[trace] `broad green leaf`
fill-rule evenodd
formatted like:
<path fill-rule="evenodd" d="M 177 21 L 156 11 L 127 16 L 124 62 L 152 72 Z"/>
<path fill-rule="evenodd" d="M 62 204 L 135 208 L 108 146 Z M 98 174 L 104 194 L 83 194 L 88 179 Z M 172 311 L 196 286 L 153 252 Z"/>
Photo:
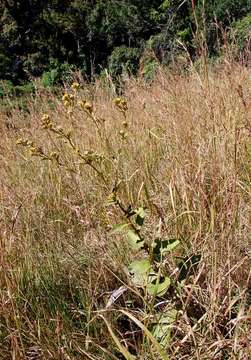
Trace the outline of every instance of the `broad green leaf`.
<path fill-rule="evenodd" d="M 134 261 L 129 265 L 128 269 L 132 277 L 132 282 L 137 286 L 146 286 L 148 283 L 149 279 L 149 275 L 152 271 L 151 265 L 149 259 L 141 259 L 143 260 L 138 260 Z"/>
<path fill-rule="evenodd" d="M 180 270 L 178 280 L 180 282 L 186 278 L 198 265 L 201 259 L 201 255 L 200 254 L 196 254 L 189 257 L 185 257 L 185 258 L 181 260 L 178 266 Z"/>
<path fill-rule="evenodd" d="M 171 283 L 171 281 L 169 277 L 165 277 L 158 282 L 157 280 L 157 276 L 156 274 L 156 279 L 150 283 L 147 284 L 146 288 L 148 293 L 153 296 L 162 296 L 165 294 L 169 287 Z"/>
<path fill-rule="evenodd" d="M 177 312 L 178 313 L 176 309 L 172 309 L 168 311 L 167 311 L 162 314 L 158 316 L 156 323 L 153 327 L 152 334 L 154 337 L 158 342 L 164 349 L 167 348 L 170 342 L 171 332 L 172 328 L 172 324 L 176 321 L 177 316 Z"/>
<path fill-rule="evenodd" d="M 144 210 L 141 206 L 136 212 L 136 224 L 140 227 L 142 227 L 144 223 L 145 215 L 146 215 Z"/>
<path fill-rule="evenodd" d="M 169 356 L 166 353 L 164 348 L 163 350 L 163 347 L 156 339 L 153 335 L 142 322 L 137 319 L 134 315 L 127 311 L 123 310 L 119 310 L 119 311 L 127 316 L 142 330 L 144 334 L 151 342 L 155 348 L 156 351 L 159 356 L 162 360 L 170 360 Z"/>
<path fill-rule="evenodd" d="M 115 224 L 112 229 L 111 234 L 113 234 L 121 232 L 127 228 L 130 224 L 128 223 L 121 223 L 119 224 Z"/>
<path fill-rule="evenodd" d="M 160 261 L 162 257 L 166 255 L 167 253 L 172 251 L 176 249 L 180 243 L 180 240 L 176 239 L 171 239 L 165 240 L 159 239 L 155 239 L 153 252 L 156 260 L 159 261 Z"/>
<path fill-rule="evenodd" d="M 132 249 L 136 251 L 140 250 L 144 245 L 144 240 L 142 240 L 138 234 L 133 230 L 129 230 L 127 233 L 127 238 L 128 236 L 129 243 Z"/>

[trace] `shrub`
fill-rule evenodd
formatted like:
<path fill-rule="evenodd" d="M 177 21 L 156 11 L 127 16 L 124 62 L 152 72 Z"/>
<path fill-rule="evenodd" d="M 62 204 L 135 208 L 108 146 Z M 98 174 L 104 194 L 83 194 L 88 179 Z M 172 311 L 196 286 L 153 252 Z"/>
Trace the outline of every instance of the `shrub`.
<path fill-rule="evenodd" d="M 141 53 L 141 50 L 138 48 L 130 48 L 125 46 L 121 46 L 114 49 L 108 61 L 108 67 L 109 71 L 112 76 L 116 77 L 120 75 L 124 72 L 131 74 L 136 74 L 137 71 L 139 66 L 139 61 Z"/>
<path fill-rule="evenodd" d="M 153 81 L 156 74 L 156 72 L 159 66 L 159 63 L 155 57 L 150 55 L 151 56 L 147 56 L 143 59 L 142 59 L 140 75 L 143 76 L 144 79 L 146 83 L 149 83 Z"/>
<path fill-rule="evenodd" d="M 159 61 L 164 64 L 169 64 L 172 58 L 178 51 L 177 43 L 176 42 L 169 32 L 163 32 L 161 33 L 151 37 L 147 43 L 146 48 L 152 50 Z"/>
<path fill-rule="evenodd" d="M 7 80 L 1 80 L 0 83 L 0 98 L 4 97 L 5 96 L 12 96 L 14 93 L 14 87 L 11 81 Z"/>
<path fill-rule="evenodd" d="M 11 62 L 10 58 L 5 55 L 6 54 L 0 53 L 0 78 L 5 79 L 9 77 L 10 76 L 10 72 Z"/>
<path fill-rule="evenodd" d="M 236 43 L 239 52 L 245 50 L 251 50 L 251 13 L 250 13 L 242 19 L 238 21 L 233 24 L 232 34 L 231 35 L 234 40 Z"/>
<path fill-rule="evenodd" d="M 53 62 L 52 65 L 53 67 L 49 70 L 43 73 L 41 81 L 42 81 L 42 85 L 45 87 L 52 87 L 58 84 L 61 84 L 66 81 L 70 81 L 72 72 L 75 68 L 75 67 L 67 63 L 60 64 L 56 62 Z"/>
<path fill-rule="evenodd" d="M 14 95 L 17 96 L 26 96 L 31 94 L 34 93 L 35 89 L 35 87 L 33 83 L 31 82 L 30 82 L 20 85 L 14 87 Z"/>

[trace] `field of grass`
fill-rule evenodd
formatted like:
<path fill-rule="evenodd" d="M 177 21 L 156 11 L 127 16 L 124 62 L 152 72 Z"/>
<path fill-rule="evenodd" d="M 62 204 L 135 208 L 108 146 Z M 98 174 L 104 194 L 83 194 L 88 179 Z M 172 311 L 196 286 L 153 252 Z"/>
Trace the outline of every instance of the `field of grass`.
<path fill-rule="evenodd" d="M 124 97 L 115 99 L 111 91 L 105 89 L 97 82 L 94 86 L 66 87 L 64 98 L 40 91 L 28 103 L 28 112 L 23 113 L 15 109 L 7 115 L 0 112 L 1 153 L 0 182 L 0 360 L 79 359 L 136 359 L 141 360 L 162 359 L 195 359 L 199 360 L 220 359 L 248 360 L 251 352 L 251 270 L 251 170 L 251 69 L 227 62 L 210 70 L 205 74 L 192 68 L 182 75 L 160 71 L 151 85 L 146 85 L 139 79 L 126 79 Z"/>

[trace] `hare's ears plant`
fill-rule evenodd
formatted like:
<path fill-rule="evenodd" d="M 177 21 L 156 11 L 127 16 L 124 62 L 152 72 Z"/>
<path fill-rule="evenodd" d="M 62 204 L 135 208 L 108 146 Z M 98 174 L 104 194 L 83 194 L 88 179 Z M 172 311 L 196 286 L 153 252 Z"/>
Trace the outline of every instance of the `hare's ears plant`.
<path fill-rule="evenodd" d="M 171 280 L 163 271 L 163 261 L 165 257 L 179 246 L 181 240 L 175 239 L 169 239 L 171 240 L 156 238 L 150 245 L 149 243 L 142 234 L 142 227 L 143 227 L 146 215 L 146 211 L 142 206 L 134 210 L 130 209 L 130 213 L 127 213 L 127 221 L 116 225 L 113 228 L 112 233 L 123 233 L 126 237 L 132 252 L 137 255 L 137 260 L 132 261 L 127 268 L 132 284 L 137 287 L 141 287 L 145 289 L 147 294 L 154 297 L 159 296 L 163 296 L 171 285 Z"/>

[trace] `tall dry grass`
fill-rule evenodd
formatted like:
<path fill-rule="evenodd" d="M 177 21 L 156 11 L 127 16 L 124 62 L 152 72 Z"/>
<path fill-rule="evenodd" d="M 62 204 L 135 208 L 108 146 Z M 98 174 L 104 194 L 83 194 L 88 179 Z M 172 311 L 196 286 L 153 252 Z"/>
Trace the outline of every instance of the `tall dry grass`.
<path fill-rule="evenodd" d="M 1 135 L 0 204 L 1 208 L 0 279 L 0 359 L 122 359 L 117 341 L 140 359 L 161 358 L 142 329 L 119 311 L 126 309 L 146 326 L 146 309 L 142 303 L 142 290 L 133 287 L 125 267 L 135 256 L 129 249 L 122 235 L 112 235 L 110 230 L 122 217 L 117 207 L 106 207 L 106 200 L 115 185 L 115 179 L 122 179 L 118 194 L 123 202 L 134 207 L 145 205 L 147 215 L 144 235 L 149 239 L 160 233 L 163 238 L 179 238 L 183 244 L 178 256 L 201 255 L 201 261 L 192 274 L 187 278 L 182 290 L 173 288 L 166 296 L 166 304 L 174 298 L 180 313 L 172 327 L 171 338 L 166 351 L 171 359 L 248 359 L 250 355 L 250 224 L 251 78 L 250 69 L 229 63 L 210 70 L 207 79 L 193 68 L 183 75 L 160 71 L 153 84 L 145 86 L 139 78 L 126 80 L 124 97 L 128 100 L 127 123 L 112 101 L 113 96 L 98 83 L 91 87 L 85 86 L 78 92 L 78 99 L 86 98 L 93 102 L 94 114 L 100 117 L 106 138 L 100 138 L 91 118 L 76 105 L 69 115 L 60 99 L 51 94 L 38 93 L 29 103 L 29 113 L 22 113 L 14 109 L 7 117 L 1 113 Z M 82 152 L 91 150 L 106 159 L 100 166 L 106 182 L 89 166 L 80 163 L 78 157 L 63 140 L 40 127 L 43 113 L 48 114 L 54 123 L 72 131 L 74 140 Z M 57 151 L 64 166 L 58 166 L 54 161 L 43 161 L 38 157 L 30 157 L 24 149 L 16 145 L 16 138 L 31 139 L 46 152 Z M 130 289 L 114 305 L 113 309 L 105 310 L 109 294 L 123 284 Z M 164 265 L 175 278 L 175 260 L 171 256 Z"/>

